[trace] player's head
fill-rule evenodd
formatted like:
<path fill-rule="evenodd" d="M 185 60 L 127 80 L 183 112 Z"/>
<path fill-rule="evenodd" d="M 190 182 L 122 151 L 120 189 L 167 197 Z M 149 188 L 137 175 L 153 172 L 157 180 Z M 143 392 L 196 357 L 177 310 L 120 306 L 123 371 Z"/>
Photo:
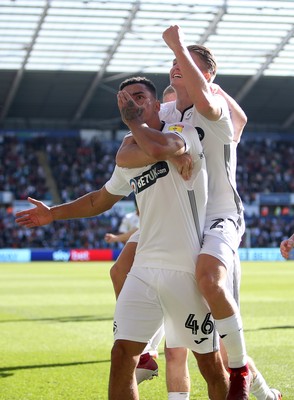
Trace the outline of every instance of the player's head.
<path fill-rule="evenodd" d="M 153 82 L 149 79 L 145 77 L 141 77 L 139 76 L 135 77 L 129 78 L 120 83 L 119 89 L 120 91 L 126 88 L 127 86 L 137 84 L 144 85 L 146 88 L 152 95 L 156 100 L 157 98 L 157 90 Z"/>
<path fill-rule="evenodd" d="M 134 101 L 142 110 L 142 114 L 144 122 L 150 126 L 154 127 L 154 122 L 160 121 L 159 118 L 160 103 L 157 97 L 157 91 L 155 86 L 152 81 L 144 77 L 132 77 L 122 82 L 119 87 L 119 91 L 126 91 L 131 96 Z"/>
<path fill-rule="evenodd" d="M 212 82 L 216 75 L 217 69 L 217 64 L 215 58 L 210 49 L 204 46 L 200 45 L 191 45 L 186 47 L 189 51 L 195 62 L 205 76 L 208 72 L 210 76 L 211 77 L 207 78 L 208 82 Z"/>
<path fill-rule="evenodd" d="M 200 45 L 191 45 L 187 47 L 194 62 L 198 67 L 201 71 L 205 78 L 209 83 L 213 82 L 216 75 L 217 67 L 216 61 L 211 51 L 207 47 Z M 174 86 L 178 79 L 182 78 L 181 72 L 177 63 L 176 58 L 173 62 L 173 65 L 170 71 L 170 80 L 173 85 Z"/>
<path fill-rule="evenodd" d="M 176 100 L 176 93 L 174 89 L 171 85 L 168 85 L 164 90 L 162 96 L 162 101 L 163 103 L 172 101 Z"/>

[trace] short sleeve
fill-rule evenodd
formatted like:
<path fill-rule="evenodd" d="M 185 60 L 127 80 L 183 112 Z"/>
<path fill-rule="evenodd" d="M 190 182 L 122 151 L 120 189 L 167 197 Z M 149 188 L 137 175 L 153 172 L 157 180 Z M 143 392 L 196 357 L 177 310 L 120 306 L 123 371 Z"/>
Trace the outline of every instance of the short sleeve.
<path fill-rule="evenodd" d="M 106 182 L 105 187 L 108 192 L 114 195 L 119 195 L 128 196 L 132 191 L 132 189 L 127 180 L 123 171 L 123 168 L 116 166 L 110 179 Z"/>

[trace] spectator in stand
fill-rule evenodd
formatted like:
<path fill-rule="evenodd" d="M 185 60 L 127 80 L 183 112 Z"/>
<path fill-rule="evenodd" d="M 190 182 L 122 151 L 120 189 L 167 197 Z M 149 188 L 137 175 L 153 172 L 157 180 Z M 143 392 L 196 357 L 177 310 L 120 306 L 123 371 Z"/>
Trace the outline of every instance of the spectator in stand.
<path fill-rule="evenodd" d="M 123 218 L 119 227 L 119 232 L 118 234 L 106 233 L 104 238 L 107 243 L 113 243 L 120 242 L 124 244 L 126 243 L 132 234 L 138 230 L 139 226 L 139 211 L 138 209 L 136 199 L 135 202 L 135 210 L 132 212 L 126 214 Z"/>

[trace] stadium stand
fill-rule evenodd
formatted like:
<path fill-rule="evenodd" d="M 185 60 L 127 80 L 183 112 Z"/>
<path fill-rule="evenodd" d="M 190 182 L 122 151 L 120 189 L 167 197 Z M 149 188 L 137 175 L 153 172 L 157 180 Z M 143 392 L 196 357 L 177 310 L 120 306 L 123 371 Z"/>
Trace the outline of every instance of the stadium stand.
<path fill-rule="evenodd" d="M 87 141 L 76 135 L 66 135 L 62 137 L 43 136 L 38 138 L 28 135 L 25 138 L 21 136 L 12 136 L 1 134 L 0 151 L 2 162 L 0 168 L 0 192 L 10 192 L 15 200 L 25 200 L 28 196 L 53 203 L 66 202 L 93 190 L 101 188 L 112 173 L 116 151 L 120 145 L 119 141 L 101 141 L 96 137 Z M 241 247 L 277 247 L 282 239 L 289 236 L 294 230 L 294 209 L 288 201 L 283 204 L 283 199 L 294 191 L 294 183 L 292 177 L 294 173 L 294 152 L 293 141 L 261 138 L 260 140 L 242 140 L 238 148 L 237 182 L 239 191 L 244 202 L 247 229 Z M 104 240 L 105 232 L 117 231 L 122 217 L 115 209 L 95 218 L 66 221 L 58 221 L 49 226 L 31 230 L 21 228 L 14 223 L 13 204 L 2 204 L 0 211 L 0 248 L 41 248 L 45 247 L 58 249 L 63 248 L 119 248 L 119 244 L 107 244 Z M 274 200 L 266 204 L 262 199 L 268 195 L 274 195 Z"/>

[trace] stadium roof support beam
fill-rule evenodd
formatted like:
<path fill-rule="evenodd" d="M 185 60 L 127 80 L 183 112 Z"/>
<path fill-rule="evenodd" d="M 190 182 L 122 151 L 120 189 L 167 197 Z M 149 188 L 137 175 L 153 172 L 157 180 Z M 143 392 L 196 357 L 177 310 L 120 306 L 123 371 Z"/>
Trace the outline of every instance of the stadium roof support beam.
<path fill-rule="evenodd" d="M 94 93 L 95 90 L 101 81 L 110 62 L 112 58 L 124 37 L 125 35 L 131 28 L 132 23 L 139 9 L 140 5 L 140 0 L 137 0 L 134 4 L 130 13 L 128 17 L 125 21 L 119 34 L 117 38 L 111 47 L 106 58 L 103 63 L 102 67 L 97 73 L 95 77 L 89 87 L 78 108 L 73 118 L 73 122 L 75 122 L 81 118 Z"/>
<path fill-rule="evenodd" d="M 286 129 L 290 127 L 294 121 L 294 112 L 291 114 L 290 115 L 283 124 L 282 127 L 284 129 Z"/>
<path fill-rule="evenodd" d="M 21 66 L 18 70 L 13 81 L 10 89 L 7 96 L 2 110 L 0 116 L 0 121 L 1 123 L 6 116 L 12 103 L 17 91 L 21 81 L 24 73 L 25 67 L 32 51 L 34 45 L 37 39 L 43 23 L 47 15 L 51 0 L 47 0 L 47 1 L 44 7 L 38 23 L 31 40 L 30 44 L 28 45 L 26 53 Z"/>
<path fill-rule="evenodd" d="M 207 40 L 211 34 L 214 34 L 219 22 L 221 21 L 223 17 L 227 12 L 227 0 L 224 0 L 224 5 L 220 8 L 218 12 L 215 16 L 202 36 L 198 42 L 199 44 L 203 45 Z"/>
<path fill-rule="evenodd" d="M 204 34 L 200 39 L 198 43 L 200 44 L 204 44 L 210 35 L 214 33 L 218 23 L 226 12 L 227 8 L 226 4 L 227 0 L 225 0 L 224 6 L 221 8 L 207 29 Z M 120 74 L 115 74 L 111 76 L 104 79 L 103 80 L 104 83 L 110 82 L 114 80 L 127 78 L 130 74 L 131 73 L 118 73 Z M 140 70 L 138 70 L 139 74 Z M 110 91 L 112 91 L 111 88 Z"/>
<path fill-rule="evenodd" d="M 103 79 L 103 83 L 107 83 L 115 80 L 120 79 L 122 80 L 130 76 L 130 73 L 128 72 L 126 73 L 121 73 L 115 74 L 111 76 L 107 77 Z"/>
<path fill-rule="evenodd" d="M 241 102 L 242 100 L 256 83 L 259 80 L 263 73 L 268 67 L 272 62 L 273 60 L 279 53 L 294 35 L 294 25 L 292 28 L 287 34 L 281 41 L 276 48 L 267 58 L 265 62 L 257 72 L 256 74 L 250 77 L 250 78 L 236 95 L 235 97 L 234 97 L 237 102 Z"/>

